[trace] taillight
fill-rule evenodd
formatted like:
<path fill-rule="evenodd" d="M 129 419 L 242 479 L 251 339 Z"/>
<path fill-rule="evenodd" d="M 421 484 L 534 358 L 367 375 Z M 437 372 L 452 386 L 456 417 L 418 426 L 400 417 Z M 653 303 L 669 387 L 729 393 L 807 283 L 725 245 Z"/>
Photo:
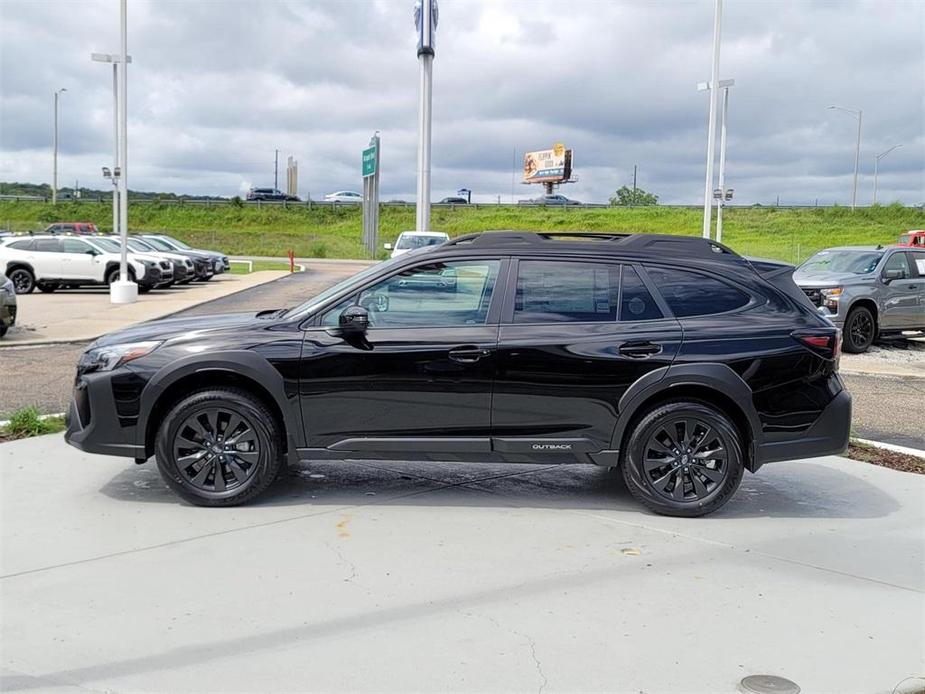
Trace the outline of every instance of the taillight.
<path fill-rule="evenodd" d="M 814 352 L 827 359 L 836 359 L 840 356 L 841 340 L 841 331 L 833 328 L 827 329 L 794 331 L 792 335 L 795 339 Z"/>

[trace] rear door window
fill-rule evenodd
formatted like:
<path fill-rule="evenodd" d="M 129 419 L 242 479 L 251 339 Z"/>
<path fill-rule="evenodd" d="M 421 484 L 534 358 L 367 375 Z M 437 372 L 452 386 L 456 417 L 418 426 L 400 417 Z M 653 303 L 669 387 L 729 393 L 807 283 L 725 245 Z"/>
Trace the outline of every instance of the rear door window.
<path fill-rule="evenodd" d="M 60 247 L 58 239 L 36 239 L 34 242 L 35 246 L 34 247 L 37 252 L 60 252 Z"/>
<path fill-rule="evenodd" d="M 646 266 L 646 270 L 674 315 L 679 318 L 724 313 L 743 307 L 749 303 L 750 296 L 729 284 L 709 276 L 683 270 Z"/>
<path fill-rule="evenodd" d="M 521 260 L 518 265 L 518 272 L 513 323 L 581 322 L 611 322 L 617 319 L 619 304 L 620 264 L 537 260 Z"/>

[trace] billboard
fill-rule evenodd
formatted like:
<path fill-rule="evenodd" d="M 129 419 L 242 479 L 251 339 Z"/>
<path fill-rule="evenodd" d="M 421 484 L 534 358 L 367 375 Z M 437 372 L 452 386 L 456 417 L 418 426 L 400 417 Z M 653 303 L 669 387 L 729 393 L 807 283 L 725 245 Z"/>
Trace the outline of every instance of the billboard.
<path fill-rule="evenodd" d="M 552 149 L 525 153 L 524 162 L 523 179 L 525 183 L 555 183 L 567 181 L 571 176 L 571 170 L 572 150 L 567 150 L 563 144 L 557 142 Z"/>

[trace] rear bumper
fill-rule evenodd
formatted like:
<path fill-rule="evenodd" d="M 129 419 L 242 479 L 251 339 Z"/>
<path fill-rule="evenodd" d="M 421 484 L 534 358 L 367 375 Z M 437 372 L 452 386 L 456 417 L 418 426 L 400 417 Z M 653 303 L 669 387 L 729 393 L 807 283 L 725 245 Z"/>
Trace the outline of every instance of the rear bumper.
<path fill-rule="evenodd" d="M 842 454 L 847 448 L 850 434 L 851 416 L 851 396 L 847 390 L 841 390 L 823 411 L 812 427 L 796 439 L 764 443 L 758 446 L 756 452 L 756 469 L 766 463 Z"/>

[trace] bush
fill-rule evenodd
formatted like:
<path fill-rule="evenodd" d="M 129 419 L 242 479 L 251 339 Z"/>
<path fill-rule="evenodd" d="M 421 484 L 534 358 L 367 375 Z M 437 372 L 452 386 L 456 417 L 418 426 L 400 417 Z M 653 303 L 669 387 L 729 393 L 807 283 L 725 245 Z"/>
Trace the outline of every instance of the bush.
<path fill-rule="evenodd" d="M 60 417 L 42 419 L 38 409 L 32 405 L 16 411 L 11 414 L 9 422 L 1 433 L 9 438 L 16 439 L 42 435 L 59 431 L 63 428 L 63 422 Z"/>

